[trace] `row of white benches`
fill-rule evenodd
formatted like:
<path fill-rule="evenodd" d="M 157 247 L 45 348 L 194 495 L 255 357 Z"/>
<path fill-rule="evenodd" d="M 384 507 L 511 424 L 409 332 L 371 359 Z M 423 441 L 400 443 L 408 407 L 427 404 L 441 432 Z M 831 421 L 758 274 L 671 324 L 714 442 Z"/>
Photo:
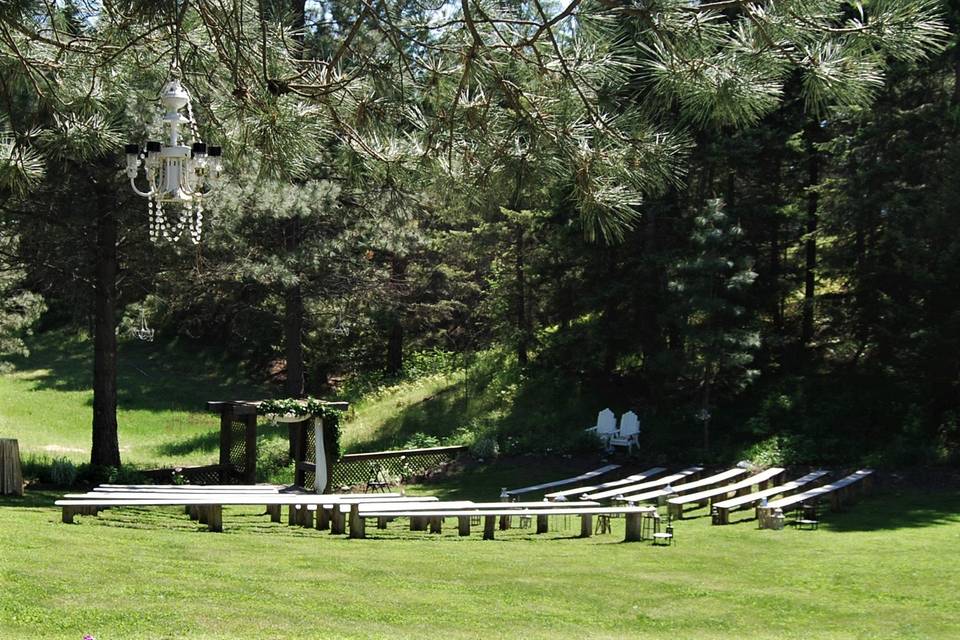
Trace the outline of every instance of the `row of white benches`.
<path fill-rule="evenodd" d="M 831 483 L 818 485 L 829 472 L 824 470 L 814 471 L 794 480 L 773 486 L 786 471 L 782 468 L 771 468 L 748 476 L 747 469 L 736 468 L 724 471 L 705 478 L 698 478 L 703 467 L 691 467 L 667 476 L 660 475 L 667 470 L 662 467 L 654 467 L 626 478 L 547 493 L 545 498 L 556 501 L 564 501 L 576 495 L 581 500 L 597 500 L 610 499 L 620 503 L 634 504 L 653 501 L 666 502 L 671 518 L 682 519 L 685 505 L 710 505 L 714 524 L 728 524 L 730 511 L 753 506 L 757 507 L 757 516 L 763 524 L 776 509 L 784 510 L 827 498 L 835 510 L 848 500 L 857 489 L 867 490 L 872 473 L 872 469 L 863 469 Z M 570 482 L 561 480 L 539 486 L 563 485 Z M 770 503 L 766 499 L 781 496 Z M 815 487 L 800 492 L 811 484 Z"/>
<path fill-rule="evenodd" d="M 590 501 L 568 504 L 553 502 L 500 502 L 482 503 L 467 501 L 440 502 L 436 497 L 407 497 L 396 494 L 334 494 L 320 495 L 296 491 L 287 491 L 279 487 L 267 485 L 205 487 L 181 486 L 103 485 L 86 494 L 68 494 L 54 504 L 62 508 L 62 522 L 72 523 L 77 515 L 96 515 L 101 509 L 130 506 L 183 506 L 191 517 L 206 525 L 210 531 L 223 531 L 223 506 L 264 505 L 274 521 L 281 521 L 280 507 L 289 507 L 288 525 L 315 527 L 336 534 L 346 533 L 348 522 L 350 537 L 362 538 L 366 536 L 366 518 L 376 518 L 379 526 L 384 526 L 388 520 L 400 517 L 410 518 L 410 529 L 440 532 L 444 518 L 457 518 L 459 535 L 469 535 L 472 518 L 484 518 L 484 539 L 493 539 L 496 518 L 500 517 L 500 529 L 509 529 L 511 517 L 536 518 L 538 534 L 547 532 L 549 516 L 579 516 L 581 520 L 581 536 L 591 536 L 594 518 L 624 517 L 626 521 L 625 541 L 643 540 L 643 517 L 657 518 L 655 507 L 606 506 Z"/>

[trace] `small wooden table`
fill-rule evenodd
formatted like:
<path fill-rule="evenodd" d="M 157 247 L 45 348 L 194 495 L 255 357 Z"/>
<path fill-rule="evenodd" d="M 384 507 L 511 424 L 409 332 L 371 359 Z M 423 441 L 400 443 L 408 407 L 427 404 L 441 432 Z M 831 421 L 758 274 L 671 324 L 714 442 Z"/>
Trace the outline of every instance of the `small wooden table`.
<path fill-rule="evenodd" d="M 17 439 L 0 439 L 0 495 L 10 495 L 23 496 L 23 480 Z"/>

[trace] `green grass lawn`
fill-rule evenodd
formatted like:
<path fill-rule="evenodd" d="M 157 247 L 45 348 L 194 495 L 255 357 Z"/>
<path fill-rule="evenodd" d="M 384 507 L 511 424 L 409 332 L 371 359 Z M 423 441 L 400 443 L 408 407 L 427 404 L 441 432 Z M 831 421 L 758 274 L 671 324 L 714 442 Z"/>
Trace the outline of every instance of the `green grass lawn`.
<path fill-rule="evenodd" d="M 557 520 L 550 534 L 536 537 L 529 528 L 498 532 L 498 540 L 460 539 L 451 520 L 441 536 L 409 532 L 399 520 L 384 532 L 368 526 L 369 540 L 357 540 L 269 522 L 256 508 L 227 508 L 224 515 L 225 534 L 211 534 L 173 508 L 111 510 L 64 526 L 47 493 L 0 501 L 0 638 L 79 638 L 90 632 L 100 640 L 143 638 L 491 637 L 864 638 L 960 638 L 959 607 L 960 496 L 955 493 L 879 493 L 841 514 L 831 514 L 819 531 L 760 531 L 750 522 L 712 528 L 702 511 L 677 524 L 677 545 L 658 548 L 646 543 L 622 543 L 622 521 L 615 521 L 613 534 L 578 540 L 579 522 Z M 446 482 L 443 493 L 487 498 L 492 484 L 527 478 L 526 471 L 490 468 L 494 483 L 469 476 Z M 485 487 L 482 496 L 471 493 L 475 486 Z"/>
<path fill-rule="evenodd" d="M 230 361 L 176 342 L 164 344 L 122 340 L 118 360 L 118 419 L 122 461 L 143 467 L 203 464 L 217 461 L 219 417 L 204 410 L 207 400 L 264 397 L 265 391 L 250 384 Z M 31 339 L 31 356 L 14 361 L 15 371 L 0 376 L 0 437 L 17 437 L 23 455 L 45 456 L 49 458 L 65 457 L 76 462 L 88 461 L 91 443 L 92 397 L 92 346 L 86 338 L 55 332 Z"/>

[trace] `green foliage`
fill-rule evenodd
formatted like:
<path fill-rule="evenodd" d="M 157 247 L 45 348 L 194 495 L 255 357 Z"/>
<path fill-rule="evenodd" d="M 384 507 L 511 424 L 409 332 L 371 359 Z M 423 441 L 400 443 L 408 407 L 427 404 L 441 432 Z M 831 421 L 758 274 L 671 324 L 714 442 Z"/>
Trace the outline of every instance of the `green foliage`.
<path fill-rule="evenodd" d="M 57 458 L 52 463 L 50 469 L 50 478 L 53 485 L 61 487 L 72 487 L 77 478 L 78 472 L 76 467 L 70 459 L 62 458 Z"/>

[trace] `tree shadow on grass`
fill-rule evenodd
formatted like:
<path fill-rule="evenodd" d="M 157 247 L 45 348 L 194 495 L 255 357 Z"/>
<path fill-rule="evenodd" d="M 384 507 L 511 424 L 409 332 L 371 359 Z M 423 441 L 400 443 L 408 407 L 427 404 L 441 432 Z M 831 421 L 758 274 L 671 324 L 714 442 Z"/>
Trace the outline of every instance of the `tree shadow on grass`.
<path fill-rule="evenodd" d="M 181 410 L 201 412 L 208 400 L 267 397 L 269 390 L 250 382 L 235 363 L 219 351 L 186 342 L 178 338 L 164 343 L 121 340 L 118 346 L 118 405 L 125 410 Z M 84 336 L 58 331 L 34 336 L 28 342 L 30 356 L 10 359 L 16 370 L 35 372 L 29 379 L 36 390 L 74 391 L 89 391 L 92 387 L 92 343 Z"/>
<path fill-rule="evenodd" d="M 180 440 L 162 443 L 156 446 L 156 452 L 164 456 L 187 456 L 198 453 L 210 453 L 219 451 L 220 439 L 220 433 L 219 428 L 188 437 Z M 288 435 L 288 427 L 285 423 L 276 425 L 265 422 L 258 422 L 257 429 L 258 439 L 286 439 Z"/>
<path fill-rule="evenodd" d="M 906 491 L 893 493 L 876 494 L 849 505 L 839 512 L 822 511 L 820 517 L 821 523 L 838 532 L 855 531 L 874 531 L 924 527 L 942 525 L 960 525 L 960 494 L 954 491 L 931 492 Z"/>

